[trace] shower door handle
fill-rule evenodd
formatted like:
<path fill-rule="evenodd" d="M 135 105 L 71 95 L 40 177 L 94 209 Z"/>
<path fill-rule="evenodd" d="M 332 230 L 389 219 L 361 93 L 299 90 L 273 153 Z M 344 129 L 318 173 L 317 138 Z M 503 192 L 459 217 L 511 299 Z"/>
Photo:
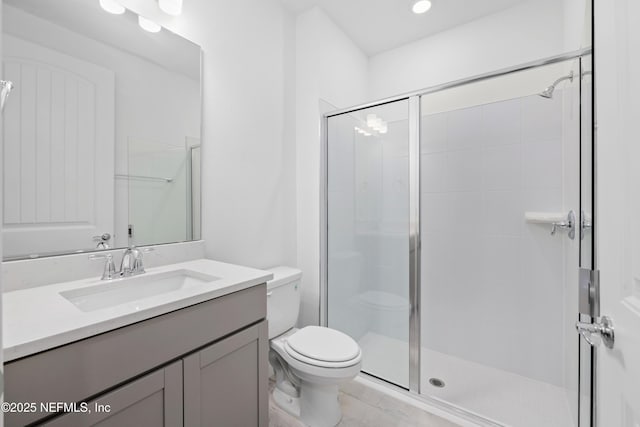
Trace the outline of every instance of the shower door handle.
<path fill-rule="evenodd" d="M 593 339 L 593 335 L 599 337 L 607 348 L 612 349 L 615 341 L 615 336 L 613 322 L 608 316 L 604 316 L 594 323 L 580 322 L 581 321 L 576 322 L 576 328 L 579 334 L 592 346 L 597 346 L 599 343 Z"/>
<path fill-rule="evenodd" d="M 576 218 L 574 211 L 571 209 L 567 215 L 566 220 L 560 222 L 556 222 L 552 223 L 551 235 L 555 235 L 558 227 L 560 228 L 568 230 L 568 237 L 572 240 L 575 238 Z"/>

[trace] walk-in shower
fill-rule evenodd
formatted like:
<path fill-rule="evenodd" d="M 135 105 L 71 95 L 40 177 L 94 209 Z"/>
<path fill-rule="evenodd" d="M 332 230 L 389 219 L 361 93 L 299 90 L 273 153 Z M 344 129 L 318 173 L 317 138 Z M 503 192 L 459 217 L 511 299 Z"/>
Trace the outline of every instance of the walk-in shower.
<path fill-rule="evenodd" d="M 574 326 L 577 316 L 577 276 L 581 247 L 590 244 L 589 229 L 576 229 L 587 222 L 584 216 L 568 225 L 567 212 L 591 211 L 581 192 L 581 156 L 592 147 L 585 130 L 585 86 L 584 61 L 591 53 L 587 50 L 327 114 L 324 121 L 324 197 L 322 249 L 323 324 L 350 334 L 363 349 L 363 372 L 409 391 L 439 405 L 489 425 L 565 427 L 587 425 L 588 410 L 579 415 L 579 395 L 590 393 L 579 375 L 591 364 L 589 349 L 580 350 Z"/>

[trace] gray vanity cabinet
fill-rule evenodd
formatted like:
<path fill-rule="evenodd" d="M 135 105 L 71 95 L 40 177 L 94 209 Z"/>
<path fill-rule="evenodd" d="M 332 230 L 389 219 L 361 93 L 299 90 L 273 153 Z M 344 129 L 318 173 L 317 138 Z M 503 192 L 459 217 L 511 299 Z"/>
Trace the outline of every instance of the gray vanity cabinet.
<path fill-rule="evenodd" d="M 49 422 L 42 424 L 47 427 L 84 427 L 88 426 L 113 427 L 133 426 L 146 427 L 164 426 L 169 427 L 179 427 L 183 425 L 182 360 L 129 383 L 94 400 L 88 401 L 88 411 L 84 413 L 71 413 L 60 416 Z"/>
<path fill-rule="evenodd" d="M 240 427 L 253 426 L 268 427 L 268 402 L 267 395 L 261 391 L 267 389 L 267 376 L 261 373 L 267 372 L 268 354 L 268 347 L 262 342 L 268 334 L 266 321 L 265 321 L 203 349 L 183 359 L 184 377 L 184 414 L 185 426 L 211 426 Z"/>
<path fill-rule="evenodd" d="M 34 424 L 61 427 L 116 426 L 120 427 L 229 426 L 251 427 L 268 425 L 268 334 L 266 316 L 266 284 L 256 286 L 145 320 L 5 364 L 5 402 L 46 402 L 87 403 L 92 413 L 39 411 L 4 414 L 5 426 L 10 427 Z M 109 413 L 100 413 L 94 409 L 96 404 L 111 405 Z"/>

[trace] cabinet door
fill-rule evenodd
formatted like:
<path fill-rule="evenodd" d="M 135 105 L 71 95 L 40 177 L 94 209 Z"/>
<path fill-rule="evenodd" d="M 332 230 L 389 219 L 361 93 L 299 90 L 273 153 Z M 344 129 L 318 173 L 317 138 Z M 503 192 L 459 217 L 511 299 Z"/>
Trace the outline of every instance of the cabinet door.
<path fill-rule="evenodd" d="M 88 413 L 68 413 L 43 424 L 48 427 L 84 427 L 89 426 L 112 427 L 178 427 L 183 425 L 182 400 L 182 362 L 179 361 L 127 384 L 94 400 L 88 402 Z"/>
<path fill-rule="evenodd" d="M 267 324 L 265 320 L 214 344 L 184 359 L 184 419 L 186 427 L 196 427 L 223 426 L 227 427 L 268 426 L 268 337 Z"/>

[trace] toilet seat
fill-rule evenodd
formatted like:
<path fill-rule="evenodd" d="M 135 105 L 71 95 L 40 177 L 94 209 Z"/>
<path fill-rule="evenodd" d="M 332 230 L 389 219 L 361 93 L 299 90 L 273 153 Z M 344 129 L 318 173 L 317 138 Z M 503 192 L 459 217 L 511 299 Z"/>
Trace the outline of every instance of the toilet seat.
<path fill-rule="evenodd" d="M 361 359 L 361 353 L 359 345 L 349 336 L 339 331 L 324 327 L 314 326 L 307 326 L 288 336 L 284 342 L 284 349 L 288 355 L 300 362 L 317 367 L 328 368 L 340 368 L 349 367 L 358 364 Z"/>
<path fill-rule="evenodd" d="M 361 354 L 359 353 L 355 359 L 349 360 L 341 362 L 328 362 L 315 359 L 307 357 L 297 352 L 291 348 L 288 342 L 285 342 L 284 347 L 285 350 L 288 355 L 296 360 L 305 364 L 320 368 L 343 368 L 352 366 L 358 364 L 361 360 Z"/>
<path fill-rule="evenodd" d="M 357 358 L 360 353 L 360 349 L 357 343 L 349 336 L 339 331 L 325 327 L 313 326 L 308 326 L 299 330 L 287 338 L 287 343 L 288 352 L 293 356 L 301 356 L 307 359 L 334 364 L 334 363 L 349 362 Z"/>
<path fill-rule="evenodd" d="M 270 346 L 274 349 L 291 364 L 298 369 L 318 373 L 323 372 L 330 377 L 341 377 L 340 371 L 348 370 L 360 364 L 362 355 L 359 345 L 350 337 L 343 334 L 346 339 L 346 345 L 336 346 L 324 345 L 330 349 L 321 349 L 314 352 L 316 346 L 308 345 L 308 339 L 318 338 L 318 334 L 323 336 L 318 339 L 335 337 L 334 333 L 341 334 L 340 332 L 328 328 L 316 327 L 308 327 L 298 330 L 294 329 L 270 341 Z M 344 359 L 341 361 L 328 361 L 308 356 L 313 354 L 327 359 L 331 358 L 335 360 Z M 291 338 L 303 331 L 307 330 L 291 342 Z M 355 348 L 350 345 L 354 344 Z"/>

